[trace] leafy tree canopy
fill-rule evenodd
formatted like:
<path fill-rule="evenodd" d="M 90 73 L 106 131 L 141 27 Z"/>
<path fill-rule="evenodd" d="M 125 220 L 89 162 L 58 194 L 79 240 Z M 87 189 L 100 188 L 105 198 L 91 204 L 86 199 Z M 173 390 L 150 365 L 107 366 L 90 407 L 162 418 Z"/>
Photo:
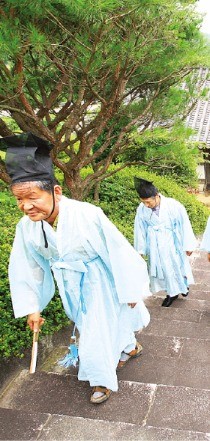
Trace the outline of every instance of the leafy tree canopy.
<path fill-rule="evenodd" d="M 189 74 L 200 66 L 207 66 L 209 62 L 209 49 L 200 32 L 201 19 L 195 9 L 197 1 L 193 0 L 54 0 L 2 0 L 0 8 L 1 25 L 0 34 L 0 111 L 7 111 L 12 120 L 11 125 L 2 113 L 0 124 L 0 136 L 6 136 L 18 131 L 30 131 L 54 143 L 52 158 L 55 164 L 64 173 L 65 181 L 73 196 L 79 199 L 86 195 L 94 185 L 108 175 L 108 166 L 128 145 L 128 134 L 137 127 L 140 134 L 154 121 L 160 121 L 167 112 L 170 119 L 175 113 L 182 116 L 188 103 L 192 104 L 192 85 L 197 81 L 196 76 Z M 84 180 L 81 175 L 81 169 L 88 166 L 93 170 Z M 0 165 L 0 176 L 3 180 L 8 181 L 2 159 Z M 183 82 L 184 77 L 187 81 L 185 89 L 175 87 Z"/>
<path fill-rule="evenodd" d="M 196 143 L 191 141 L 189 139 L 192 134 L 192 130 L 181 125 L 175 126 L 169 131 L 167 129 L 158 127 L 152 130 L 145 130 L 144 134 L 139 135 L 138 132 L 134 133 L 131 137 L 129 150 L 127 150 L 119 158 L 123 163 L 126 162 L 132 164 L 139 161 L 139 164 L 144 164 L 144 169 L 150 171 L 152 168 L 158 175 L 171 177 L 182 186 L 196 188 L 198 179 L 196 170 L 199 162 L 202 162 L 203 158 L 203 154 Z"/>

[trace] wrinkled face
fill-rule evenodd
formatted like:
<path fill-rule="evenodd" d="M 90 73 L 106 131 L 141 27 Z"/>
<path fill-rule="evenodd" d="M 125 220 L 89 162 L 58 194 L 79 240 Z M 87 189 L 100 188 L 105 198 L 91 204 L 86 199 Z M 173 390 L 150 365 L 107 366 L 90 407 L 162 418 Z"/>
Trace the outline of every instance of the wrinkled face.
<path fill-rule="evenodd" d="M 18 208 L 33 221 L 45 220 L 50 223 L 53 223 L 58 213 L 59 209 L 59 202 L 62 195 L 62 191 L 59 185 L 54 185 L 55 208 L 52 214 L 53 206 L 53 194 L 41 189 L 37 186 L 35 182 L 24 182 L 12 185 L 12 191 L 17 201 Z"/>
<path fill-rule="evenodd" d="M 140 198 L 140 201 L 148 208 L 152 208 L 150 209 L 154 208 L 160 204 L 160 197 L 161 196 L 157 195 L 149 198 L 144 199 Z"/>

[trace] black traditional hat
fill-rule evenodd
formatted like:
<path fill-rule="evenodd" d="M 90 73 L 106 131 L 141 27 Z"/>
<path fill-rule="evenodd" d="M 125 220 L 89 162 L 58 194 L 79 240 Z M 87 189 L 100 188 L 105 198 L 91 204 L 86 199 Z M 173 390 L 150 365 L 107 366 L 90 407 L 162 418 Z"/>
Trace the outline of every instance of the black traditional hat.
<path fill-rule="evenodd" d="M 134 185 L 137 192 L 139 194 L 140 198 L 145 199 L 156 196 L 158 194 L 158 190 L 153 184 L 153 183 L 142 178 L 134 177 Z"/>
<path fill-rule="evenodd" d="M 50 150 L 54 147 L 51 143 L 29 132 L 16 135 L 0 138 L 0 150 L 6 151 L 6 157 L 5 162 L 7 171 L 13 183 L 32 181 L 42 181 L 44 180 L 54 182 L 53 164 L 50 155 Z"/>

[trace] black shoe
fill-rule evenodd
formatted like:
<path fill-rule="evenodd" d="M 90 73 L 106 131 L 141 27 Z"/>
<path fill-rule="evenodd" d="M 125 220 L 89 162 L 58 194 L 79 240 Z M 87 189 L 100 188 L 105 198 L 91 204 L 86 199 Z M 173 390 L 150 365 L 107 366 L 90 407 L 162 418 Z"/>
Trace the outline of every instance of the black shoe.
<path fill-rule="evenodd" d="M 169 307 L 174 301 L 175 300 L 178 298 L 178 295 L 177 295 L 173 297 L 171 297 L 167 295 L 167 296 L 162 303 L 162 306 L 167 307 Z"/>
<path fill-rule="evenodd" d="M 183 298 L 184 297 L 187 297 L 189 293 L 189 286 L 187 289 L 187 293 L 182 293 Z"/>

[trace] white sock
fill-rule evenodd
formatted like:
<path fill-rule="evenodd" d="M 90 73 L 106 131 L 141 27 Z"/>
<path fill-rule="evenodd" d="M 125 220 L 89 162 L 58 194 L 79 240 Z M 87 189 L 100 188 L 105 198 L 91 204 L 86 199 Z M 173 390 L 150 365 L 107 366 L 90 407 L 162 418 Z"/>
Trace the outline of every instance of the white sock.
<path fill-rule="evenodd" d="M 127 361 L 130 357 L 130 355 L 129 355 L 124 352 L 122 352 L 120 357 L 120 361 Z"/>
<path fill-rule="evenodd" d="M 103 396 L 104 394 L 105 393 L 96 391 L 95 393 L 94 391 L 93 397 L 95 398 L 99 398 Z"/>

